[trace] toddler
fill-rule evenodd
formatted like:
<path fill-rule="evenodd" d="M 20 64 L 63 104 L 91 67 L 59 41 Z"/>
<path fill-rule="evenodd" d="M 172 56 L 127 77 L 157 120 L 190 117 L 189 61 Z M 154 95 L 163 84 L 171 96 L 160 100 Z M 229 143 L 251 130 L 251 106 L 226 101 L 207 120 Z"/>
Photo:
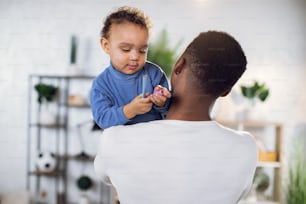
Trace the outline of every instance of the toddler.
<path fill-rule="evenodd" d="M 169 88 L 167 77 L 160 67 L 146 60 L 148 48 L 149 31 L 151 26 L 149 18 L 139 9 L 130 7 L 122 7 L 107 16 L 102 29 L 100 43 L 103 49 L 110 56 L 110 64 L 101 74 L 97 76 L 93 82 L 90 95 L 91 106 L 95 122 L 102 128 L 106 128 L 117 125 L 126 125 L 162 119 L 168 108 L 171 94 L 168 90 Z"/>

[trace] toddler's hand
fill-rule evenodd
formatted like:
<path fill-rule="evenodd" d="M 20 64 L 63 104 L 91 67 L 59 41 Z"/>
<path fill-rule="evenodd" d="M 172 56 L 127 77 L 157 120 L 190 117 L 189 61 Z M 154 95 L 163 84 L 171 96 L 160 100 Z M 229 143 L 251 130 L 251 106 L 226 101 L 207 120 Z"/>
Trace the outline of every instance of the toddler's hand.
<path fill-rule="evenodd" d="M 136 116 L 136 115 L 143 114 L 151 110 L 153 104 L 152 103 L 149 97 L 144 98 L 143 99 L 141 95 L 136 96 L 131 102 L 123 107 L 123 111 L 125 115 L 128 119 L 130 119 Z"/>
<path fill-rule="evenodd" d="M 159 85 L 155 87 L 154 90 L 153 94 L 149 97 L 150 99 L 156 106 L 161 107 L 165 106 L 166 100 L 169 98 L 171 98 L 171 93 L 166 89 L 168 88 L 163 87 L 160 85 Z"/>

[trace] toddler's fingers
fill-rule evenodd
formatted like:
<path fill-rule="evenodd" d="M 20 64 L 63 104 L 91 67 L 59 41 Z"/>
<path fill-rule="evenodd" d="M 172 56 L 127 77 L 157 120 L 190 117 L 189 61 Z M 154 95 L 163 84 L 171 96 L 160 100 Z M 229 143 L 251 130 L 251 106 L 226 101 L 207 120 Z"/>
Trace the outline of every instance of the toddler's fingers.
<path fill-rule="evenodd" d="M 144 95 L 140 94 L 135 98 L 144 98 L 145 98 L 151 95 L 149 94 L 151 93 L 146 92 L 148 93 L 145 93 L 145 97 L 142 96 Z"/>
<path fill-rule="evenodd" d="M 162 90 L 164 88 L 162 87 L 164 86 L 158 85 L 153 89 L 157 91 L 159 90 Z"/>
<path fill-rule="evenodd" d="M 160 106 L 164 106 L 166 99 L 166 97 L 165 96 L 155 95 L 157 96 L 152 96 L 152 101 L 155 105 Z"/>
<path fill-rule="evenodd" d="M 153 94 L 148 97 L 149 98 L 151 102 L 155 104 L 157 102 L 156 99 L 156 95 Z"/>
<path fill-rule="evenodd" d="M 170 90 L 169 92 L 165 87 L 163 90 L 163 96 L 166 96 L 164 97 L 170 98 L 171 96 Z"/>

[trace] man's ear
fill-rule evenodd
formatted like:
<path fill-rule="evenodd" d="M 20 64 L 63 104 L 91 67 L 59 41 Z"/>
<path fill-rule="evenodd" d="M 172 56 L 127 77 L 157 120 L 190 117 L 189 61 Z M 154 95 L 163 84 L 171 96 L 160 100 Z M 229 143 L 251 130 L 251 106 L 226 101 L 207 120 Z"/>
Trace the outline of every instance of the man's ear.
<path fill-rule="evenodd" d="M 224 97 L 228 95 L 231 91 L 231 88 L 223 92 L 220 96 L 220 97 Z"/>
<path fill-rule="evenodd" d="M 110 46 L 110 45 L 109 41 L 105 38 L 104 37 L 100 39 L 100 44 L 104 51 L 108 54 L 109 54 Z"/>
<path fill-rule="evenodd" d="M 173 74 L 177 75 L 181 73 L 184 68 L 186 63 L 186 59 L 184 57 L 180 57 L 176 63 L 175 64 L 173 70 Z"/>

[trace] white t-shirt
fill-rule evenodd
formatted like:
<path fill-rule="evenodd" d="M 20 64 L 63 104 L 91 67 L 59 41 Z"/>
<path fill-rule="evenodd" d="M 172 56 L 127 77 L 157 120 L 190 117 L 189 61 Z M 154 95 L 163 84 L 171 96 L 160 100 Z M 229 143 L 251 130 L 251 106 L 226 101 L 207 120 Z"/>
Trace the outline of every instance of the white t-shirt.
<path fill-rule="evenodd" d="M 198 121 L 160 120 L 128 126 L 118 126 L 107 129 L 102 134 L 95 162 L 95 170 L 99 178 L 104 181 L 110 179 L 112 184 L 116 189 L 121 204 L 235 204 L 248 191 L 251 185 L 257 162 L 257 149 L 255 140 L 251 135 L 245 132 L 238 132 L 222 126 L 214 121 Z"/>

